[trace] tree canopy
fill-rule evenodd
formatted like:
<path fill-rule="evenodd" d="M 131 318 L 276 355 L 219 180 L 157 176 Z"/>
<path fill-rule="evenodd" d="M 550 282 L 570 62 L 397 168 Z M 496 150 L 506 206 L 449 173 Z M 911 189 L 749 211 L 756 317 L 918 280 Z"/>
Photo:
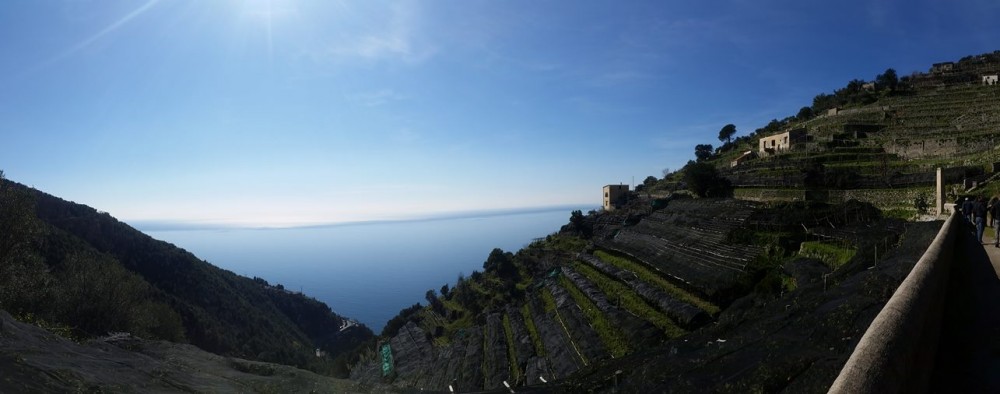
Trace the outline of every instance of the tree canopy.
<path fill-rule="evenodd" d="M 728 180 L 720 176 L 715 167 L 707 163 L 690 161 L 685 168 L 685 181 L 689 190 L 701 197 L 724 197 L 729 195 L 731 191 L 731 185 Z"/>
<path fill-rule="evenodd" d="M 710 144 L 699 144 L 695 146 L 695 155 L 698 161 L 703 161 L 708 159 L 712 156 L 713 152 L 713 146 Z"/>
<path fill-rule="evenodd" d="M 875 80 L 876 86 L 880 89 L 887 89 L 890 91 L 896 90 L 899 80 L 896 72 L 893 68 L 888 68 L 884 73 L 877 75 Z"/>
<path fill-rule="evenodd" d="M 719 133 L 718 138 L 721 142 L 725 142 L 730 143 L 732 136 L 737 132 L 735 124 L 728 124 L 723 126 Z"/>
<path fill-rule="evenodd" d="M 813 117 L 814 114 L 812 108 L 808 106 L 803 106 L 805 107 L 800 108 L 799 112 L 797 113 L 796 118 L 801 121 L 803 120 L 807 120 Z"/>

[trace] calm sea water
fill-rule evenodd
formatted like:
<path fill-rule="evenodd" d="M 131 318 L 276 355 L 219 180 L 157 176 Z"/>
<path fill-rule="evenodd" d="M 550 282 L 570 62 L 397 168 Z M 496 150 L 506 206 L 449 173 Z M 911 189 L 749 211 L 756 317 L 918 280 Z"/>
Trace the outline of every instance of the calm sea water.
<path fill-rule="evenodd" d="M 536 239 L 555 232 L 568 221 L 572 207 L 549 210 L 474 217 L 284 229 L 212 229 L 143 231 L 152 237 L 172 243 L 217 266 L 248 277 L 256 276 L 323 301 L 339 314 L 360 321 L 378 333 L 387 321 L 401 309 L 418 302 L 425 303 L 424 296 L 428 289 L 439 290 L 444 283 L 453 286 L 459 273 L 469 274 L 474 270 L 480 270 L 490 251 L 497 247 L 514 252 Z"/>

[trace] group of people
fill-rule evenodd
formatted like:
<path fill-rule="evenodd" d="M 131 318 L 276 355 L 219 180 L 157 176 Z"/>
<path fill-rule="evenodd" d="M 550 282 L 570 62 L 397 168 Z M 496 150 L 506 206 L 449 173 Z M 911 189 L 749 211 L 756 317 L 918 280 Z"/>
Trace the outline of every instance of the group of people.
<path fill-rule="evenodd" d="M 987 202 L 984 197 L 979 196 L 974 199 L 967 196 L 961 204 L 961 213 L 969 222 L 975 226 L 977 238 L 981 245 L 985 227 L 987 224 L 987 212 L 989 215 L 989 226 L 995 229 L 994 247 L 1000 248 L 1000 199 L 994 197 Z"/>

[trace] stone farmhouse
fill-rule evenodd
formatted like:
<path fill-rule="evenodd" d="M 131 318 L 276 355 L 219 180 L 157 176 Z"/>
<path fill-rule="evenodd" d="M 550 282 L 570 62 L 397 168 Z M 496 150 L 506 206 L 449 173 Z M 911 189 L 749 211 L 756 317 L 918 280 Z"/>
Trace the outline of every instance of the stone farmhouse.
<path fill-rule="evenodd" d="M 603 207 L 605 211 L 611 211 L 623 205 L 627 202 L 629 190 L 629 185 L 618 184 L 620 185 L 607 185 L 603 187 Z"/>
<path fill-rule="evenodd" d="M 772 155 L 787 150 L 791 149 L 797 144 L 805 142 L 809 139 L 805 128 L 787 131 L 783 133 L 761 138 L 759 144 L 759 153 L 762 155 Z"/>
<path fill-rule="evenodd" d="M 751 159 L 756 157 L 755 151 L 750 150 L 743 153 L 743 154 L 731 161 L 731 167 L 736 167 Z"/>
<path fill-rule="evenodd" d="M 998 75 L 983 75 L 982 78 L 982 84 L 985 85 L 996 85 L 998 82 Z"/>
<path fill-rule="evenodd" d="M 936 63 L 931 66 L 930 72 L 934 74 L 938 74 L 946 72 L 949 72 L 953 70 L 955 66 L 955 62 L 944 62 L 942 63 Z"/>

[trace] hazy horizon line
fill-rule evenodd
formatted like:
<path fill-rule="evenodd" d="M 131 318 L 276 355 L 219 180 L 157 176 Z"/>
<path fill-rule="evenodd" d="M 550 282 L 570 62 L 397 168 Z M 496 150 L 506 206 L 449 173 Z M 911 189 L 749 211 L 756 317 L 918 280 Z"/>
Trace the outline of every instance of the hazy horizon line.
<path fill-rule="evenodd" d="M 168 220 L 146 219 L 122 221 L 141 231 L 147 232 L 211 230 L 261 230 L 284 229 L 301 229 L 322 228 L 399 223 L 481 218 L 550 212 L 565 210 L 567 214 L 567 223 L 572 210 L 581 210 L 598 209 L 600 205 L 574 204 L 565 204 L 561 205 L 539 206 L 517 208 L 489 209 L 443 212 L 408 218 L 388 219 L 357 220 L 338 222 L 323 222 L 311 224 L 273 225 L 239 224 L 193 220 Z"/>

